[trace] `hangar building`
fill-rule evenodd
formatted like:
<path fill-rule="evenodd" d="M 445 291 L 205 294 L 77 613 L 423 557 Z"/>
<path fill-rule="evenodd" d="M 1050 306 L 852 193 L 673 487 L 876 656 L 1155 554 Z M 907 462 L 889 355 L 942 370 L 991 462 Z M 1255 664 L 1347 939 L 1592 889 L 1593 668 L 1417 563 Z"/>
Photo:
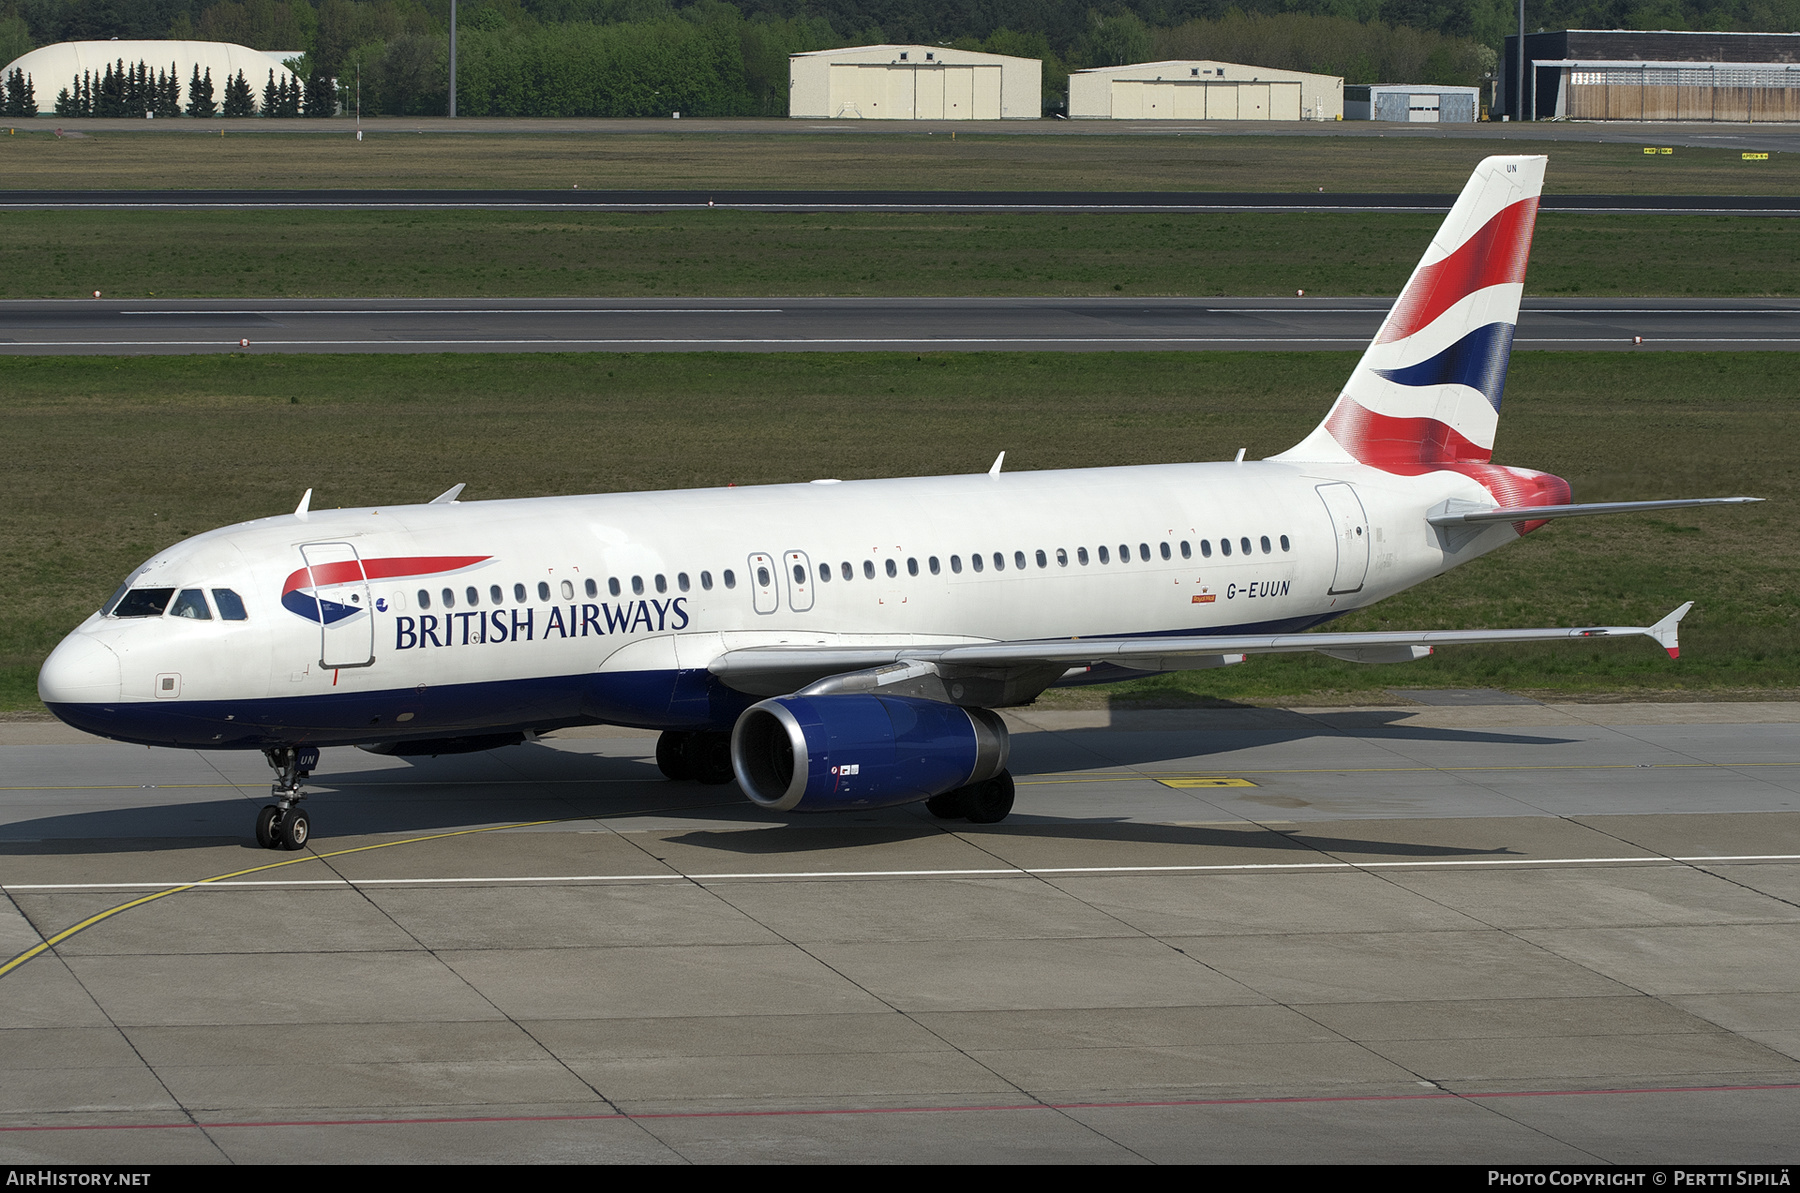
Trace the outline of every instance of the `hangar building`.
<path fill-rule="evenodd" d="M 1334 121 L 1343 119 L 1344 85 L 1341 77 L 1206 60 L 1182 60 L 1088 69 L 1069 74 L 1069 116 L 1078 119 L 1310 120 Z"/>
<path fill-rule="evenodd" d="M 97 77 L 121 60 L 130 68 L 142 60 L 151 71 L 168 70 L 172 63 L 182 86 L 183 103 L 187 100 L 186 88 L 196 65 L 203 76 L 210 68 L 216 95 L 223 95 L 225 81 L 241 71 L 258 96 L 272 69 L 277 81 L 297 82 L 297 78 L 280 60 L 283 56 L 229 43 L 167 40 L 107 40 L 64 42 L 38 48 L 24 54 L 0 70 L 1 79 L 16 69 L 31 77 L 40 108 L 48 112 L 51 99 L 85 71 Z"/>
<path fill-rule="evenodd" d="M 1479 113 L 1479 89 L 1475 87 L 1416 84 L 1373 84 L 1369 85 L 1347 85 L 1344 89 L 1344 118 L 1348 120 L 1368 120 L 1417 123 L 1476 123 Z"/>
<path fill-rule="evenodd" d="M 1038 119 L 1042 114 L 1042 64 L 1040 60 L 922 45 L 880 45 L 819 51 L 790 55 L 790 117 L 835 119 L 942 120 Z"/>
<path fill-rule="evenodd" d="M 1800 33 L 1752 33 L 1609 30 L 1566 30 L 1525 35 L 1524 87 L 1518 88 L 1518 37 L 1509 37 L 1502 63 L 1502 98 L 1497 108 L 1514 118 L 1541 119 L 1758 122 L 1800 120 Z"/>

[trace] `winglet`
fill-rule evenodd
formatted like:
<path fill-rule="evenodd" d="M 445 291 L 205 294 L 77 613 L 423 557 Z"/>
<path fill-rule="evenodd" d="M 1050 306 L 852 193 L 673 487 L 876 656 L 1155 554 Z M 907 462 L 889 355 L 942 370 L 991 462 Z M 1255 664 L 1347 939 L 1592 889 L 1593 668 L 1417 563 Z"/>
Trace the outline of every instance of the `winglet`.
<path fill-rule="evenodd" d="M 432 500 L 429 504 L 453 504 L 466 486 L 466 482 L 455 485 Z"/>
<path fill-rule="evenodd" d="M 1647 633 L 1658 641 L 1667 651 L 1671 658 L 1679 658 L 1678 626 L 1680 622 L 1693 607 L 1694 601 L 1688 601 L 1649 628 Z"/>
<path fill-rule="evenodd" d="M 998 455 L 988 471 L 988 476 L 998 476 L 1001 471 L 1003 461 L 1006 453 L 1003 449 Z"/>
<path fill-rule="evenodd" d="M 309 512 L 310 502 L 314 489 L 308 488 L 300 500 L 293 515 L 302 520 L 306 520 Z"/>

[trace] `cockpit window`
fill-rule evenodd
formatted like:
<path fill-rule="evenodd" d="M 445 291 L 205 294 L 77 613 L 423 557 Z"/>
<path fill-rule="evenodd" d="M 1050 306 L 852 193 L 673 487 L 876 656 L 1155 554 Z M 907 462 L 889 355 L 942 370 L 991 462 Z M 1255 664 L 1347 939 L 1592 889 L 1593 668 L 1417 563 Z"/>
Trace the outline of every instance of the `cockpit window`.
<path fill-rule="evenodd" d="M 188 589 L 180 592 L 169 612 L 169 616 L 197 620 L 212 620 L 211 613 L 201 589 Z"/>
<path fill-rule="evenodd" d="M 243 602 L 235 590 L 215 588 L 212 592 L 213 601 L 218 610 L 221 619 L 229 621 L 243 621 L 248 620 L 247 612 Z"/>
<path fill-rule="evenodd" d="M 124 618 L 160 617 L 176 591 L 172 588 L 132 589 L 120 599 L 112 611 L 112 616 Z"/>
<path fill-rule="evenodd" d="M 129 584 L 122 584 L 107 600 L 100 611 L 101 616 L 110 616 L 121 599 L 129 590 Z"/>

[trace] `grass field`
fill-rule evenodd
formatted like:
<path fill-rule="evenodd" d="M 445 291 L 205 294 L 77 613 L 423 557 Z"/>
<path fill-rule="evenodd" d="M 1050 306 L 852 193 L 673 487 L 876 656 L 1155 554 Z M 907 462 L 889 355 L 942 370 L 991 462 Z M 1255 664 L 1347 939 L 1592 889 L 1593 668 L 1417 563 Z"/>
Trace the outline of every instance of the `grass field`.
<path fill-rule="evenodd" d="M 356 142 L 351 122 L 65 121 L 43 116 L 0 138 L 0 173 L 9 189 L 228 188 L 616 189 L 1085 190 L 1444 193 L 1459 190 L 1476 161 L 1492 153 L 1547 153 L 1552 161 L 1545 193 L 1800 195 L 1800 155 L 1772 153 L 1768 161 L 1744 162 L 1737 150 L 1676 147 L 1671 155 L 1644 156 L 1641 145 L 1558 140 L 1556 130 L 1535 129 L 1516 137 L 1383 136 L 1372 126 L 1333 127 L 1332 135 L 1253 135 L 1214 125 L 1203 135 L 1104 135 L 1082 129 L 1053 134 L 858 132 L 842 125 L 807 133 L 786 121 L 731 121 L 732 132 L 674 132 L 669 122 L 483 121 L 395 120 L 365 121 L 366 140 Z M 83 136 L 58 140 L 51 130 L 61 125 Z"/>
<path fill-rule="evenodd" d="M 707 485 L 976 471 L 1004 447 L 1009 468 L 1026 469 L 1268 455 L 1293 443 L 1317 422 L 1354 360 L 1349 354 L 1182 354 L 887 354 L 322 357 L 0 358 L 0 404 L 9 452 L 0 480 L 0 709 L 34 709 L 36 666 L 56 640 L 91 611 L 129 569 L 167 543 L 217 525 L 292 509 L 302 489 L 315 487 L 314 507 L 424 500 L 463 480 L 467 499 Z M 1644 643 L 1450 651 L 1408 667 L 1363 667 L 1314 658 L 1259 659 L 1243 667 L 1134 683 L 1116 699 L 1340 699 L 1393 686 L 1496 686 L 1559 692 L 1763 692 L 1800 687 L 1800 531 L 1790 514 L 1800 481 L 1793 444 L 1800 433 L 1800 361 L 1790 354 L 1710 355 L 1527 354 L 1514 359 L 1496 459 L 1547 469 L 1572 480 L 1578 501 L 1746 493 L 1772 499 L 1761 507 L 1565 522 L 1339 624 L 1346 629 L 1648 622 L 1692 597 L 1679 663 Z"/>
<path fill-rule="evenodd" d="M 1390 295 L 1398 292 L 1441 219 L 1431 215 L 1248 214 L 1224 215 L 1038 214 L 785 214 L 710 210 L 645 214 L 460 211 L 328 211 L 0 212 L 0 298 L 76 298 L 100 290 L 109 297 L 421 296 L 1154 295 Z M 1542 295 L 1793 295 L 1800 286 L 1800 220 L 1735 217 L 1572 215 L 1550 212 L 1539 218 L 1527 293 Z"/>

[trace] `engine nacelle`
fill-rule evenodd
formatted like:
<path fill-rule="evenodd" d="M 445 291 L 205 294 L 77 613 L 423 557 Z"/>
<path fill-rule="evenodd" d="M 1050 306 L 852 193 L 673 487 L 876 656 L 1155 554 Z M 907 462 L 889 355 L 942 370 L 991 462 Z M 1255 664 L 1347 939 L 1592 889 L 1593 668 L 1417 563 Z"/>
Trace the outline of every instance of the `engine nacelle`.
<path fill-rule="evenodd" d="M 992 711 L 915 698 L 848 694 L 816 696 L 788 696 L 762 701 L 744 712 L 733 729 L 731 748 L 732 767 L 741 786 L 755 804 L 775 811 L 831 811 L 892 806 L 919 801 L 992 777 L 1006 767 L 1010 739 L 1003 720 Z"/>

